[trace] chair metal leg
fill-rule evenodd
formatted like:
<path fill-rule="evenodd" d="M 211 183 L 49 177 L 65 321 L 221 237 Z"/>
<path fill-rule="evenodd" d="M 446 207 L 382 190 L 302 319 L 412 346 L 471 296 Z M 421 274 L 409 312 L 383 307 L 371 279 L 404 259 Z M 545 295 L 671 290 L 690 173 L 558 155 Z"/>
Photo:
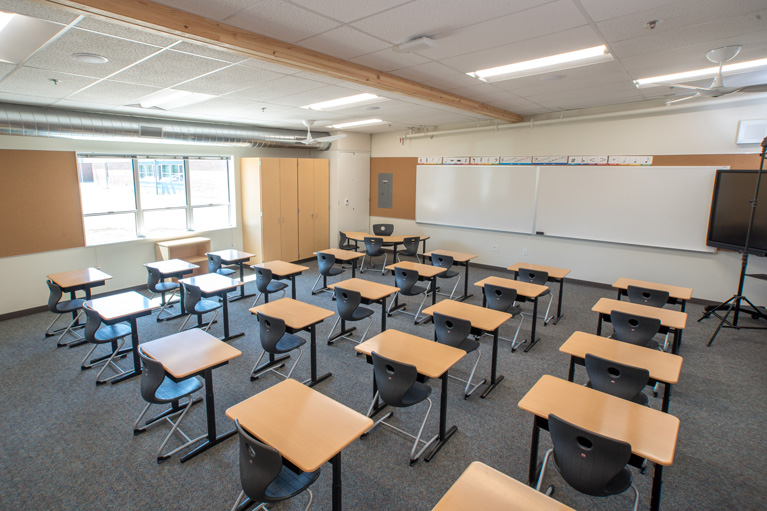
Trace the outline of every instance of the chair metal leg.
<path fill-rule="evenodd" d="M 79 319 L 82 313 L 81 308 L 77 313 L 75 317 L 67 326 L 62 332 L 57 339 L 57 346 L 63 347 L 64 346 L 68 346 L 76 342 L 82 341 L 85 337 L 76 335 L 72 330 L 72 328 L 76 323 Z M 67 342 L 61 342 L 62 338 L 68 333 L 71 333 L 75 338 Z"/>
<path fill-rule="evenodd" d="M 259 365 L 263 357 L 267 353 L 264 349 L 251 372 L 251 381 L 252 381 L 269 372 L 273 372 L 281 376 L 286 379 L 290 379 L 292 374 L 300 360 L 302 355 L 302 348 L 300 347 L 296 349 L 298 349 L 298 356 L 295 361 L 293 365 L 287 374 L 284 374 L 276 370 L 286 364 L 281 364 L 275 367 L 270 367 L 265 369 L 257 374 L 255 372 Z"/>
<path fill-rule="evenodd" d="M 193 401 L 190 395 L 189 397 L 189 401 L 181 414 L 175 423 L 167 417 L 164 417 L 172 424 L 172 428 L 164 440 L 159 449 L 157 459 L 159 463 L 167 459 L 174 454 L 194 443 L 207 437 L 207 433 L 204 434 L 194 439 L 191 439 L 178 427 L 190 409 Z M 162 452 L 166 444 L 174 433 L 180 434 L 187 442 L 173 450 L 163 455 Z"/>
<path fill-rule="evenodd" d="M 386 263 L 388 259 L 388 253 L 385 253 L 384 256 L 384 261 L 382 265 L 382 267 L 381 274 L 384 275 L 386 271 Z"/>
<path fill-rule="evenodd" d="M 553 449 L 549 449 L 545 454 L 538 480 L 536 486 L 536 491 L 540 491 L 541 486 L 543 479 L 547 466 L 549 458 L 553 451 Z"/>
<path fill-rule="evenodd" d="M 331 329 L 328 335 L 327 340 L 330 345 L 333 341 L 331 339 L 333 333 L 340 320 L 340 316 L 338 316 Z"/>
<path fill-rule="evenodd" d="M 128 372 L 117 365 L 114 360 L 125 343 L 125 337 L 120 339 L 117 347 L 103 365 L 101 370 L 96 377 L 96 385 L 103 384 L 108 382 Z M 102 380 L 101 375 L 110 365 L 117 372 L 112 376 Z"/>
<path fill-rule="evenodd" d="M 428 407 L 425 416 L 422 422 L 417 435 L 413 435 L 384 421 L 393 415 L 393 412 L 389 412 L 380 418 L 365 432 L 363 436 L 368 434 L 377 426 L 381 424 L 406 436 L 415 440 L 410 452 L 410 464 L 412 465 L 418 461 L 423 453 L 433 442 L 439 438 L 439 433 L 427 441 L 420 440 L 432 407 L 432 401 L 427 397 Z M 372 412 L 375 404 L 379 397 L 379 392 L 377 391 L 371 403 L 367 413 L 368 417 Z M 419 443 L 424 443 L 423 447 L 416 453 Z"/>
<path fill-rule="evenodd" d="M 372 325 L 373 319 L 372 314 L 369 319 L 369 322 L 360 340 L 357 340 L 348 336 L 340 336 L 336 338 L 331 340 L 332 335 L 336 327 L 340 320 L 340 315 L 335 321 L 331 330 L 328 335 L 328 344 L 332 344 L 339 339 L 345 339 L 354 342 L 358 344 L 364 342 L 366 336 L 369 330 Z"/>
<path fill-rule="evenodd" d="M 549 312 L 553 301 L 553 293 L 550 293 L 549 296 L 549 303 L 548 303 L 546 311 L 543 316 L 544 324 L 545 325 L 547 325 L 553 318 L 553 316 L 549 316 Z"/>
<path fill-rule="evenodd" d="M 458 274 L 455 285 L 454 286 L 449 297 L 449 299 L 452 299 L 460 281 L 462 275 Z"/>
<path fill-rule="evenodd" d="M 251 307 L 255 307 L 262 294 L 261 292 L 258 292 L 254 301 Z"/>
<path fill-rule="evenodd" d="M 203 330 L 203 331 L 208 332 L 209 329 L 214 322 L 215 322 L 218 315 L 218 310 L 214 310 L 214 315 L 210 322 L 207 325 Z"/>
<path fill-rule="evenodd" d="M 178 332 L 182 332 L 184 329 L 187 323 L 192 316 L 193 315 L 192 313 L 188 313 L 184 321 L 178 331 Z"/>
<path fill-rule="evenodd" d="M 364 264 L 367 253 L 365 253 L 361 261 L 359 273 L 364 273 L 365 269 Z"/>
<path fill-rule="evenodd" d="M 310 489 L 306 488 L 308 489 L 306 490 L 309 496 L 309 499 L 307 504 L 305 508 L 304 507 L 304 511 L 308 511 L 312 503 L 313 499 L 313 495 Z M 636 511 L 636 510 L 637 509 L 633 510 Z"/>
<path fill-rule="evenodd" d="M 469 377 L 467 380 L 462 379 L 452 375 L 449 375 L 449 377 L 462 382 L 466 383 L 464 394 L 464 399 L 468 399 L 474 392 L 478 387 L 486 383 L 486 379 L 483 379 L 479 382 L 471 386 L 472 380 L 480 359 L 481 355 L 481 351 L 477 348 L 477 355 L 478 355 Z"/>
<path fill-rule="evenodd" d="M 160 319 L 163 313 L 170 304 L 171 306 L 171 302 L 176 295 L 176 289 L 174 289 L 171 293 L 171 295 L 162 307 L 161 307 L 157 317 L 158 321 Z M 152 299 L 157 294 L 155 293 L 153 293 Z"/>
<path fill-rule="evenodd" d="M 242 500 L 245 495 L 245 491 L 241 491 L 238 496 L 235 502 L 233 508 L 232 506 L 231 511 L 237 511 L 238 508 Z"/>

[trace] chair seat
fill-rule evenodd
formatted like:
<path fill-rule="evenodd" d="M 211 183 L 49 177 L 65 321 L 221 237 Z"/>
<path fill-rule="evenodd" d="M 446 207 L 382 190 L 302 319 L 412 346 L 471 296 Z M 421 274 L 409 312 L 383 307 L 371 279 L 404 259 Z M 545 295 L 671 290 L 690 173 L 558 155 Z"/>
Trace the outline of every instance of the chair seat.
<path fill-rule="evenodd" d="M 167 292 L 179 289 L 181 284 L 174 282 L 160 282 L 154 285 L 157 293 Z"/>
<path fill-rule="evenodd" d="M 280 472 L 271 484 L 266 488 L 265 493 L 266 497 L 271 501 L 277 501 L 289 499 L 305 490 L 310 485 L 314 483 L 320 474 L 320 470 L 313 472 L 305 472 L 297 474 L 286 466 L 283 465 Z"/>
<path fill-rule="evenodd" d="M 126 322 L 122 322 L 114 325 L 103 325 L 96 331 L 95 336 L 96 342 L 103 343 L 109 342 L 131 334 L 132 330 L 130 324 Z"/>
<path fill-rule="evenodd" d="M 470 353 L 476 350 L 480 347 L 480 343 L 476 341 L 469 338 L 465 338 L 456 348 L 466 351 L 466 353 Z"/>
<path fill-rule="evenodd" d="M 288 284 L 284 282 L 272 281 L 268 283 L 266 292 L 268 293 L 272 293 L 280 291 L 288 287 Z"/>
<path fill-rule="evenodd" d="M 432 390 L 430 386 L 416 381 L 412 386 L 405 394 L 402 398 L 402 405 L 405 407 L 417 404 L 425 400 L 430 395 Z"/>
<path fill-rule="evenodd" d="M 85 299 L 75 299 L 71 300 L 61 301 L 56 304 L 56 308 L 58 312 L 63 313 L 71 312 L 80 309 L 86 301 Z"/>
<path fill-rule="evenodd" d="M 415 286 L 415 285 L 408 290 L 409 291 L 400 290 L 400 295 L 407 296 L 416 296 L 424 293 L 428 290 L 425 286 Z"/>
<path fill-rule="evenodd" d="M 366 318 L 374 314 L 373 310 L 360 306 L 355 309 L 352 313 L 351 321 L 358 321 Z"/>
<path fill-rule="evenodd" d="M 222 307 L 222 304 L 217 301 L 213 300 L 205 299 L 201 299 L 195 306 L 195 313 L 199 314 L 202 313 L 206 313 L 217 309 Z"/>
<path fill-rule="evenodd" d="M 347 243 L 338 247 L 341 249 L 344 250 L 356 250 L 356 245 L 353 243 Z"/>
<path fill-rule="evenodd" d="M 343 269 L 339 268 L 332 267 L 327 271 L 327 275 L 325 275 L 329 277 L 334 276 L 343 273 L 344 271 Z"/>
<path fill-rule="evenodd" d="M 593 496 L 608 496 L 622 493 L 630 487 L 632 483 L 632 476 L 631 472 L 628 468 L 624 468 L 607 484 L 601 493 Z"/>
<path fill-rule="evenodd" d="M 306 340 L 294 334 L 285 333 L 280 339 L 277 343 L 274 350 L 275 353 L 286 353 L 291 351 L 305 344 Z"/>
<path fill-rule="evenodd" d="M 155 392 L 155 403 L 167 403 L 175 401 L 194 392 L 202 388 L 203 384 L 199 379 L 193 377 L 177 382 L 176 382 L 166 376 L 162 383 Z"/>
<path fill-rule="evenodd" d="M 376 257 L 383 256 L 387 254 L 387 252 L 391 252 L 389 249 L 389 251 L 382 249 L 374 253 L 372 253 L 368 252 L 367 255 L 371 257 Z"/>
<path fill-rule="evenodd" d="M 551 291 L 548 287 L 546 290 L 539 295 L 539 297 L 550 295 Z"/>
<path fill-rule="evenodd" d="M 447 271 L 441 273 L 436 276 L 439 278 L 452 278 L 460 274 L 456 271 L 450 270 L 445 270 Z"/>
<path fill-rule="evenodd" d="M 521 308 L 517 306 L 514 306 L 509 309 L 506 312 L 512 315 L 512 316 L 516 316 L 522 313 L 521 310 Z"/>
<path fill-rule="evenodd" d="M 220 268 L 215 272 L 217 273 L 224 276 L 230 276 L 234 274 L 235 274 L 235 270 L 228 268 Z"/>

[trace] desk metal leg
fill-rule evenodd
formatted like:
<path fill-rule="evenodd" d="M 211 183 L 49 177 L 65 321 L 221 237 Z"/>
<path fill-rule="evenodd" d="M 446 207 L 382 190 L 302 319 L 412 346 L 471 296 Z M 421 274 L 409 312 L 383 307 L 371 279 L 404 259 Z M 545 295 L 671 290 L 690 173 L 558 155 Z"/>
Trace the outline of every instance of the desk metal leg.
<path fill-rule="evenodd" d="M 598 323 L 596 333 L 597 336 L 601 336 L 602 331 L 603 315 L 604 314 L 600 313 L 598 315 Z"/>
<path fill-rule="evenodd" d="M 310 364 L 311 368 L 310 379 L 304 382 L 307 386 L 312 387 L 333 375 L 329 372 L 317 377 L 317 370 L 316 335 L 316 324 L 309 327 L 310 337 Z"/>
<path fill-rule="evenodd" d="M 341 450 L 330 460 L 332 467 L 332 511 L 342 511 L 342 492 L 341 461 Z"/>
<path fill-rule="evenodd" d="M 139 340 L 138 335 L 137 318 L 130 318 L 131 331 L 131 342 L 132 344 L 131 349 L 133 356 L 133 364 L 134 366 L 132 371 L 127 372 L 120 376 L 111 380 L 111 384 L 115 384 L 121 382 L 141 374 L 141 366 L 140 357 L 138 353 Z"/>
<path fill-rule="evenodd" d="M 222 340 L 226 342 L 242 336 L 244 336 L 244 331 L 230 336 L 229 328 L 228 307 L 228 297 L 227 293 L 222 293 L 223 314 L 224 332 L 224 336 Z"/>
<path fill-rule="evenodd" d="M 432 305 L 436 305 L 437 291 L 437 277 L 435 276 L 431 278 L 431 283 Z M 432 316 L 426 316 L 420 323 L 427 323 L 434 320 Z"/>
<path fill-rule="evenodd" d="M 446 418 L 447 408 L 448 374 L 447 370 L 441 377 L 440 413 L 439 426 L 439 440 L 431 449 L 424 458 L 426 462 L 430 461 L 455 433 L 457 430 L 457 426 L 453 425 L 448 431 L 446 428 L 447 416 Z"/>
<path fill-rule="evenodd" d="M 557 316 L 552 323 L 556 325 L 563 315 L 562 312 L 562 304 L 563 292 L 564 278 L 559 280 L 559 290 L 558 299 L 557 312 Z"/>
<path fill-rule="evenodd" d="M 382 308 L 381 323 L 381 332 L 384 332 L 386 329 L 386 320 L 387 316 L 386 303 L 386 296 L 381 299 Z"/>
<path fill-rule="evenodd" d="M 533 424 L 530 453 L 529 469 L 528 484 L 531 486 L 535 486 L 536 482 L 537 464 L 538 449 L 540 432 L 537 416 L 533 416 Z"/>
<path fill-rule="evenodd" d="M 296 286 L 296 278 L 295 274 L 290 276 L 291 282 L 291 298 L 295 300 L 297 295 L 295 294 L 297 293 Z"/>
<path fill-rule="evenodd" d="M 651 496 L 650 511 L 658 511 L 660 508 L 660 504 L 662 484 L 662 476 L 663 466 L 656 463 L 654 465 L 654 472 L 652 488 L 651 492 Z"/>
<path fill-rule="evenodd" d="M 493 333 L 493 347 L 492 352 L 491 375 L 490 383 L 483 393 L 481 394 L 481 398 L 486 398 L 504 378 L 504 375 L 497 376 L 497 361 L 499 338 L 499 326 Z"/>
<path fill-rule="evenodd" d="M 575 363 L 575 359 L 572 355 L 570 358 L 568 373 L 568 381 L 573 382 L 574 380 Z"/>
<path fill-rule="evenodd" d="M 208 368 L 203 371 L 203 377 L 205 381 L 205 390 L 206 414 L 208 433 L 207 439 L 196 448 L 181 457 L 181 463 L 185 462 L 203 452 L 234 435 L 237 432 L 235 428 L 217 437 L 216 425 L 214 397 L 212 375 L 212 368 Z"/>
<path fill-rule="evenodd" d="M 529 344 L 525 347 L 524 352 L 529 352 L 530 350 L 540 339 L 536 337 L 537 318 L 538 316 L 537 312 L 538 308 L 538 296 L 533 301 L 534 304 L 533 309 L 532 321 L 531 330 L 531 339 Z"/>
<path fill-rule="evenodd" d="M 456 301 L 464 301 L 474 295 L 472 294 L 468 294 L 469 269 L 469 261 L 466 261 L 464 265 L 465 267 L 464 290 L 463 296 L 457 298 Z"/>
<path fill-rule="evenodd" d="M 664 383 L 664 394 L 662 402 L 662 410 L 664 413 L 668 413 L 670 402 L 671 392 L 671 388 L 673 386 L 669 383 Z"/>
<path fill-rule="evenodd" d="M 235 296 L 229 299 L 231 301 L 235 301 L 243 299 L 247 297 L 255 296 L 255 293 L 245 294 L 244 275 L 244 262 L 239 262 L 238 265 L 239 266 L 240 280 L 243 284 L 240 288 L 240 292 L 239 296 Z"/>

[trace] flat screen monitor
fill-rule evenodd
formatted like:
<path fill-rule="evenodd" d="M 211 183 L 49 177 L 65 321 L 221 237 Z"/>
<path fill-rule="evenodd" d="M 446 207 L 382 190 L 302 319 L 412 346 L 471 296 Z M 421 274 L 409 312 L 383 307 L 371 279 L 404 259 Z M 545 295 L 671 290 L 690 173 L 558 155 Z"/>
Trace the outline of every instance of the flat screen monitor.
<path fill-rule="evenodd" d="M 744 250 L 748 225 L 757 177 L 757 170 L 739 170 L 721 169 L 716 171 L 707 237 L 707 246 L 739 251 Z M 761 256 L 767 255 L 767 176 L 764 172 L 760 183 L 759 198 L 755 212 L 748 253 Z"/>

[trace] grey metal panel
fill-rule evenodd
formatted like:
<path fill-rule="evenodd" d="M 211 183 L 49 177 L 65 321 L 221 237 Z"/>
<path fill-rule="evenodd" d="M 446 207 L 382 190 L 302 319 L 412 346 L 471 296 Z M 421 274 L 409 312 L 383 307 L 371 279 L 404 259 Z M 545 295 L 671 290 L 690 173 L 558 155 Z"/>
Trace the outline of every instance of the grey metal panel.
<path fill-rule="evenodd" d="M 392 209 L 392 200 L 393 186 L 392 188 L 393 177 L 393 173 L 378 173 L 378 208 L 383 208 Z"/>

